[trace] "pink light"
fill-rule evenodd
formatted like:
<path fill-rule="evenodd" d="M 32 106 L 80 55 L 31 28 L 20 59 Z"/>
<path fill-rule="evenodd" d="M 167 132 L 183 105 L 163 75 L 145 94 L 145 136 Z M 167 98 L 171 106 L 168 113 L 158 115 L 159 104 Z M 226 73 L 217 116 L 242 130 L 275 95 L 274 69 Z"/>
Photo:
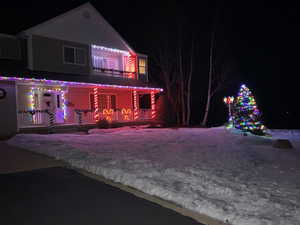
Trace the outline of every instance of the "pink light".
<path fill-rule="evenodd" d="M 94 113 L 94 118 L 97 123 L 99 120 L 100 115 L 99 114 L 99 100 L 98 89 L 96 86 L 94 89 L 93 87 L 94 101 L 94 106 L 95 110 Z"/>
<path fill-rule="evenodd" d="M 138 114 L 138 110 L 137 95 L 137 91 L 133 91 L 133 95 L 134 107 L 134 120 L 137 120 L 139 115 Z"/>
<path fill-rule="evenodd" d="M 8 77 L 0 76 L 0 82 L 1 80 L 16 81 L 34 82 L 38 82 L 50 85 L 67 85 L 80 86 L 85 87 L 83 86 L 89 87 L 94 86 L 92 87 L 111 88 L 115 88 L 133 90 L 150 90 L 158 92 L 162 92 L 164 90 L 161 88 L 156 88 L 144 87 L 132 86 L 112 85 L 107 84 L 91 83 L 67 81 L 50 80 L 44 79 L 27 78 L 15 77 Z"/>
<path fill-rule="evenodd" d="M 154 119 L 156 117 L 156 113 L 155 100 L 155 95 L 154 91 L 151 91 L 151 119 Z"/>
<path fill-rule="evenodd" d="M 130 78 L 135 78 L 136 66 L 136 56 L 134 54 L 130 53 L 130 55 L 124 57 L 125 61 L 125 71 L 129 73 L 128 74 L 127 77 Z"/>

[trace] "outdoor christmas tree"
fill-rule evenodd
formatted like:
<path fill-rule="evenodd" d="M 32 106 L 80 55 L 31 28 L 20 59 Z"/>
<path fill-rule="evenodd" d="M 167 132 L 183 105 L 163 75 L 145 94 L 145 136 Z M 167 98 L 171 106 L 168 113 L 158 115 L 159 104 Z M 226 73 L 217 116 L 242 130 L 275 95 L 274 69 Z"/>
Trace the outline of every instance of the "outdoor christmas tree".
<path fill-rule="evenodd" d="M 241 130 L 245 132 L 250 132 L 257 135 L 265 135 L 265 128 L 261 120 L 261 114 L 257 107 L 254 97 L 249 89 L 244 85 L 242 85 L 238 94 L 233 103 L 231 119 L 234 127 Z"/>

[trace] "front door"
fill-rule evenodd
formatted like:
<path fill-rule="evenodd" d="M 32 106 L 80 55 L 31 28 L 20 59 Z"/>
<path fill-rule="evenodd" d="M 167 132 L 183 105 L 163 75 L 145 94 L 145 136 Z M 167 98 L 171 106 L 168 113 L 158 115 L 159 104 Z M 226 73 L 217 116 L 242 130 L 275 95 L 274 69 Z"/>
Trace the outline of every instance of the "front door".
<path fill-rule="evenodd" d="M 64 123 L 64 115 L 62 98 L 62 94 L 60 93 L 56 93 L 54 94 L 55 102 L 54 100 L 55 104 L 55 122 L 58 123 Z"/>

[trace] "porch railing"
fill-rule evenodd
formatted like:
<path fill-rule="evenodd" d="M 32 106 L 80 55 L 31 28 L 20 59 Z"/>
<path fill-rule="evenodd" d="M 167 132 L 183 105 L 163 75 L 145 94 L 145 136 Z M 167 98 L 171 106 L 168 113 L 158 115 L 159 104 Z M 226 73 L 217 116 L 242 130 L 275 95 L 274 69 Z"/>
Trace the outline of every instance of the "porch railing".
<path fill-rule="evenodd" d="M 44 126 L 53 127 L 55 120 L 54 122 L 54 118 L 55 114 L 47 110 L 22 110 L 18 111 L 18 121 L 19 127 L 27 127 Z"/>
<path fill-rule="evenodd" d="M 99 113 L 99 119 L 102 120 L 108 120 L 112 122 L 130 122 L 134 121 L 133 111 L 132 110 L 128 108 L 129 109 L 113 110 L 101 110 L 103 111 Z M 76 109 L 74 110 L 76 123 L 81 124 L 95 123 L 95 113 L 93 110 L 87 109 L 88 110 L 82 109 Z M 150 120 L 151 118 L 151 110 L 145 109 L 140 109 L 138 112 L 138 116 L 137 121 L 143 121 Z"/>
<path fill-rule="evenodd" d="M 94 110 L 88 109 L 75 109 L 69 112 L 67 118 L 62 122 L 56 122 L 57 117 L 55 113 L 51 113 L 47 110 L 22 110 L 18 112 L 18 123 L 20 128 L 35 127 L 51 127 L 55 125 L 77 125 L 94 124 L 96 123 L 95 118 L 95 114 Z M 151 120 L 151 110 L 147 109 L 140 109 L 138 112 L 138 117 L 135 121 L 133 114 L 133 110 L 129 109 L 114 110 L 110 110 L 99 112 L 99 119 L 106 119 L 112 122 L 123 122 L 144 121 Z M 73 116 L 69 115 L 73 113 Z"/>

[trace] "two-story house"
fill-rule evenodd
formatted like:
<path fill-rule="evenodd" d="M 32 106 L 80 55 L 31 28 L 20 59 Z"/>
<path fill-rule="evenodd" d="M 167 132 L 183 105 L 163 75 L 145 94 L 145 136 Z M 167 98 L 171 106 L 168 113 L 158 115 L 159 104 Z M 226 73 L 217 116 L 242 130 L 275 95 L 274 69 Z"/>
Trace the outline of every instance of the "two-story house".
<path fill-rule="evenodd" d="M 148 86 L 147 56 L 134 51 L 120 35 L 100 14 L 89 2 L 61 15 L 23 31 L 15 36 L 0 34 L 0 129 L 2 133 L 11 133 L 24 128 L 49 126 L 49 122 L 55 125 L 92 124 L 103 119 L 114 122 L 144 121 L 154 119 L 156 114 L 155 95 L 163 89 Z"/>

